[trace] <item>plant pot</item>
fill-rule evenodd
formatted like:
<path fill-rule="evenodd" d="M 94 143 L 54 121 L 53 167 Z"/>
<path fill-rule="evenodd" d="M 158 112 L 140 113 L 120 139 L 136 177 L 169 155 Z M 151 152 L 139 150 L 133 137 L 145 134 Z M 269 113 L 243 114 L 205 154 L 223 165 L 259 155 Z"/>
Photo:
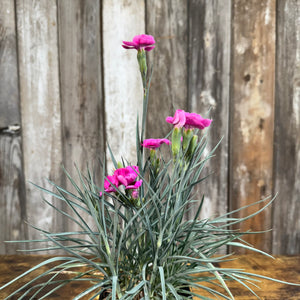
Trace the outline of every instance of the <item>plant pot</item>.
<path fill-rule="evenodd" d="M 187 287 L 184 287 L 177 293 L 181 296 L 185 297 L 189 299 L 193 299 L 192 295 L 191 295 L 187 292 L 191 292 L 190 287 L 186 286 Z M 101 300 L 105 300 L 108 295 L 109 297 L 109 295 L 111 291 L 110 289 L 104 289 L 100 294 L 98 299 Z"/>
<path fill-rule="evenodd" d="M 191 296 L 189 292 L 191 291 L 191 290 L 189 286 L 185 286 L 187 287 L 183 287 L 178 293 L 179 295 L 185 297 L 189 299 L 193 299 L 192 294 Z"/>
<path fill-rule="evenodd" d="M 99 300 L 103 300 L 106 299 L 107 296 L 109 296 L 111 290 L 109 289 L 105 289 L 102 291 L 101 292 L 98 298 Z"/>

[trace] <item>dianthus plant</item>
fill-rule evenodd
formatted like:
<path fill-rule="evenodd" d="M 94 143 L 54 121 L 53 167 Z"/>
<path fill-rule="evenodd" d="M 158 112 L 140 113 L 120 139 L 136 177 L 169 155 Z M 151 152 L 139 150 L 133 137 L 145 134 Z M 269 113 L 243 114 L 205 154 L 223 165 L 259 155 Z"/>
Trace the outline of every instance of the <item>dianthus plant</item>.
<path fill-rule="evenodd" d="M 44 238 L 30 242 L 46 242 L 45 248 L 29 250 L 34 251 L 63 250 L 67 255 L 54 257 L 46 260 L 0 288 L 1 290 L 39 268 L 49 265 L 49 268 L 13 292 L 8 298 L 17 296 L 21 299 L 45 299 L 59 288 L 65 286 L 71 281 L 90 282 L 74 299 L 152 299 L 192 299 L 194 295 L 201 299 L 210 299 L 204 292 L 213 298 L 234 299 L 227 285 L 228 280 L 235 280 L 255 294 L 250 283 L 264 277 L 239 270 L 218 267 L 218 262 L 230 259 L 230 255 L 221 255 L 219 250 L 225 246 L 241 247 L 260 252 L 242 241 L 243 232 L 231 230 L 232 226 L 254 216 L 272 203 L 272 199 L 264 199 L 264 208 L 245 218 L 232 218 L 231 214 L 242 209 L 215 218 L 199 219 L 204 197 L 194 188 L 205 179 L 202 174 L 206 162 L 213 156 L 214 148 L 205 156 L 207 141 L 203 129 L 208 128 L 213 121 L 196 113 L 192 113 L 177 109 L 172 116 L 166 116 L 166 125 L 171 129 L 167 137 L 145 137 L 145 130 L 151 73 L 148 69 L 145 51 L 152 51 L 155 46 L 154 37 L 147 35 L 137 35 L 130 42 L 124 41 L 122 47 L 136 50 L 143 89 L 143 115 L 137 119 L 136 132 L 136 161 L 128 162 L 125 155 L 119 163 L 110 150 L 110 159 L 114 165 L 114 170 L 107 172 L 102 162 L 102 182 L 96 183 L 89 169 L 86 175 L 79 171 L 77 181 L 65 171 L 66 176 L 74 187 L 75 192 L 69 191 L 51 182 L 54 191 L 38 188 L 65 203 L 68 208 L 65 212 L 47 201 L 47 203 L 60 213 L 79 229 L 73 232 L 49 232 L 44 229 L 38 229 Z M 84 215 L 93 220 L 92 225 L 84 219 Z M 170 156 L 161 157 L 169 149 Z M 185 216 L 194 214 L 190 220 Z M 162 153 L 159 147 L 166 147 Z M 61 273 L 67 277 L 61 279 Z"/>

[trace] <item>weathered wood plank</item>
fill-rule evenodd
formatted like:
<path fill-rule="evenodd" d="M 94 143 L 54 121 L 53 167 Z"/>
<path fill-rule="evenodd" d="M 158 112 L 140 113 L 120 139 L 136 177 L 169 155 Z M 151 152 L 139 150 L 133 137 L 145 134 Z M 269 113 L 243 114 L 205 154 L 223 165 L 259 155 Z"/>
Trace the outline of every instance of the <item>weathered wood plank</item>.
<path fill-rule="evenodd" d="M 232 209 L 239 208 L 272 194 L 273 131 L 274 123 L 274 79 L 275 57 L 275 1 L 254 1 L 234 0 L 232 8 L 232 30 L 231 95 L 230 162 L 230 198 Z M 252 230 L 257 231 L 271 228 L 271 212 L 268 208 L 262 213 L 239 226 L 242 231 Z M 270 233 L 248 236 L 244 239 L 259 248 L 267 251 L 271 251 L 271 237 Z M 258 206 L 252 206 L 239 213 L 240 217 L 245 216 L 257 210 Z"/>
<path fill-rule="evenodd" d="M 13 0 L 4 0 L 0 2 L 0 79 L 0 129 L 13 125 L 20 125 L 19 100 L 17 61 L 16 33 L 15 20 L 15 9 Z"/>
<path fill-rule="evenodd" d="M 9 253 L 15 253 L 17 249 L 24 249 L 24 245 L 16 244 L 5 244 L 4 241 L 11 240 L 24 240 L 27 236 L 27 229 L 24 222 L 26 217 L 26 198 L 22 160 L 20 126 L 19 88 L 18 83 L 16 32 L 15 15 L 15 8 L 13 0 L 5 0 L 0 2 L 0 107 L 0 205 L 0 253 L 4 254 Z"/>
<path fill-rule="evenodd" d="M 22 128 L 24 163 L 25 179 L 47 188 L 51 188 L 46 179 L 49 178 L 53 181 L 59 183 L 60 178 L 61 150 L 61 126 L 58 71 L 57 30 L 57 9 L 55 0 L 40 1 L 16 0 L 17 21 L 20 91 L 22 122 Z M 56 212 L 42 201 L 41 192 L 28 183 L 26 187 L 27 203 L 27 213 L 29 221 L 39 227 L 52 231 L 62 227 L 61 221 Z M 32 229 L 29 232 L 29 238 L 40 238 L 40 233 Z M 43 194 L 46 199 L 53 201 L 48 195 Z"/>
<path fill-rule="evenodd" d="M 135 1 L 121 0 L 103 0 L 103 28 L 104 70 L 105 76 L 104 80 L 106 123 L 106 133 L 107 141 L 111 147 L 116 159 L 120 161 L 122 156 L 132 164 L 136 164 L 136 120 L 137 112 L 141 117 L 141 112 L 143 97 L 142 83 L 136 58 L 136 50 L 126 50 L 121 47 L 123 40 L 127 41 L 131 39 L 136 35 L 145 33 L 145 5 L 143 0 Z M 110 156 L 107 150 L 108 166 L 108 173 L 111 173 L 113 165 L 110 161 Z"/>
<path fill-rule="evenodd" d="M 87 1 L 76 0 L 58 1 L 59 33 L 60 75 L 63 143 L 63 163 L 68 172 L 74 177 L 78 179 L 77 172 L 74 163 L 85 175 L 87 170 L 87 165 L 94 174 L 96 182 L 100 185 L 100 180 L 102 172 L 100 169 L 99 159 L 103 160 L 105 156 L 104 108 L 102 81 L 101 40 L 100 2 L 91 0 Z M 74 190 L 70 182 L 65 182 L 64 187 L 70 190 Z M 74 223 L 71 228 L 74 229 Z"/>
<path fill-rule="evenodd" d="M 156 41 L 156 47 L 152 53 L 148 55 L 150 65 L 153 66 L 153 72 L 149 101 L 148 116 L 146 128 L 146 138 L 164 138 L 173 127 L 165 121 L 166 117 L 174 115 L 175 110 L 182 109 L 187 111 L 188 107 L 187 88 L 188 73 L 187 66 L 188 44 L 188 5 L 187 1 L 181 0 L 172 1 L 174 0 L 160 1 L 151 0 L 146 2 L 146 27 L 147 33 L 153 35 Z M 161 156 L 167 161 L 172 157 L 168 147 L 164 146 L 161 149 Z M 184 216 L 188 219 L 191 210 Z"/>
<path fill-rule="evenodd" d="M 188 79 L 188 107 L 189 111 L 199 113 L 205 116 L 211 108 L 210 117 L 214 120 L 208 133 L 208 142 L 207 149 L 213 149 L 223 135 L 222 142 L 215 153 L 216 156 L 207 163 L 207 172 L 212 174 L 199 189 L 199 195 L 204 192 L 205 200 L 201 214 L 202 218 L 223 214 L 227 212 L 228 183 L 227 179 L 228 173 L 228 129 L 229 95 L 230 51 L 231 13 L 231 1 L 193 1 L 189 2 L 189 34 Z"/>
<path fill-rule="evenodd" d="M 16 250 L 25 248 L 25 245 L 15 244 L 5 244 L 4 241 L 15 240 L 23 240 L 27 238 L 27 228 L 25 223 L 26 217 L 26 196 L 23 171 L 22 164 L 21 139 L 19 131 L 11 131 L 7 130 L 1 132 L 0 137 L 0 217 L 0 254 L 11 254 L 16 253 Z"/>
<path fill-rule="evenodd" d="M 299 137 L 300 129 L 300 28 L 300 1 L 277 1 L 277 14 L 276 71 L 275 139 L 274 176 L 274 191 L 279 193 L 278 198 L 275 203 L 273 209 L 273 242 L 272 249 L 273 253 L 290 254 L 300 253 L 300 141 Z"/>
<path fill-rule="evenodd" d="M 147 123 L 147 138 L 163 138 L 171 130 L 171 126 L 165 122 L 166 117 L 173 115 L 176 109 L 187 109 L 187 69 L 188 19 L 187 2 L 183 0 L 169 1 L 157 1 L 151 0 L 146 2 L 146 25 L 147 33 L 153 35 L 156 41 L 156 49 L 149 55 L 151 59 L 150 61 L 153 66 L 153 75 L 151 83 L 151 88 L 149 100 L 149 111 Z"/>

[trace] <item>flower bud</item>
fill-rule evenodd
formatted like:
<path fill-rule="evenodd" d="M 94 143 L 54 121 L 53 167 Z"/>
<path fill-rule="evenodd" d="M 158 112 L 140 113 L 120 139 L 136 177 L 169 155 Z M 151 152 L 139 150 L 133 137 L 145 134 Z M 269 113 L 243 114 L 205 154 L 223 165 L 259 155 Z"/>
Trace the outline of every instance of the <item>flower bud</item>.
<path fill-rule="evenodd" d="M 185 152 L 189 145 L 194 133 L 193 129 L 185 129 L 183 132 L 183 143 L 182 141 L 183 152 Z"/>
<path fill-rule="evenodd" d="M 159 172 L 160 166 L 160 160 L 157 156 L 156 154 L 156 150 L 155 149 L 151 149 L 150 152 L 150 160 L 152 168 L 153 171 L 156 176 Z"/>
<path fill-rule="evenodd" d="M 173 129 L 172 138 L 172 151 L 174 159 L 178 154 L 179 154 L 181 146 L 181 136 L 182 136 L 181 132 L 181 128 L 174 127 L 176 128 Z"/>
<path fill-rule="evenodd" d="M 194 135 L 191 140 L 189 144 L 189 145 L 188 149 L 186 153 L 186 157 L 187 159 L 191 159 L 194 153 L 197 146 L 198 140 L 198 136 L 196 135 Z"/>
<path fill-rule="evenodd" d="M 142 50 L 138 50 L 137 55 L 137 57 L 138 61 L 141 74 L 143 79 L 146 77 L 147 71 L 146 54 L 144 50 L 145 49 L 140 49 Z"/>

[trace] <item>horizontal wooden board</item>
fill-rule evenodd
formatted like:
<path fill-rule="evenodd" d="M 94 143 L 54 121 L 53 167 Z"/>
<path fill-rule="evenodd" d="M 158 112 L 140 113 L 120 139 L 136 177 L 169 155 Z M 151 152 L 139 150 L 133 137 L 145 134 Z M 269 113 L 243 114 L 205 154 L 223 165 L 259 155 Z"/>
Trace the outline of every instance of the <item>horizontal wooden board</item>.
<path fill-rule="evenodd" d="M 279 256 L 274 260 L 261 255 L 250 255 L 232 256 L 234 260 L 226 263 L 220 263 L 218 267 L 229 268 L 242 269 L 249 272 L 271 277 L 295 283 L 300 283 L 300 256 Z M 24 258 L 25 256 L 7 255 L 5 256 L 0 256 L 0 282 L 5 283 L 14 278 L 18 275 L 52 256 L 29 255 Z M 258 287 L 249 285 L 257 294 L 262 299 L 284 299 L 299 300 L 300 286 L 291 286 L 270 281 L 258 279 L 260 281 L 255 283 Z M 51 295 L 51 299 L 68 299 L 77 295 L 89 287 L 91 283 L 84 281 L 79 282 L 71 282 L 67 285 L 57 290 Z M 237 283 L 228 282 L 229 287 L 233 294 L 236 300 L 254 300 L 258 298 L 244 287 Z M 38 272 L 28 274 L 28 278 L 22 278 L 16 285 L 10 286 L 0 293 L 3 297 L 7 296 L 14 291 L 16 286 L 20 286 L 38 274 Z M 198 289 L 196 292 L 211 299 L 212 295 Z M 82 298 L 83 299 L 90 299 L 91 294 Z M 41 270 L 46 271 L 48 266 L 44 266 Z M 216 284 L 212 287 L 216 290 Z M 193 299 L 200 299 L 200 296 Z M 64 278 L 61 275 L 59 279 Z"/>

